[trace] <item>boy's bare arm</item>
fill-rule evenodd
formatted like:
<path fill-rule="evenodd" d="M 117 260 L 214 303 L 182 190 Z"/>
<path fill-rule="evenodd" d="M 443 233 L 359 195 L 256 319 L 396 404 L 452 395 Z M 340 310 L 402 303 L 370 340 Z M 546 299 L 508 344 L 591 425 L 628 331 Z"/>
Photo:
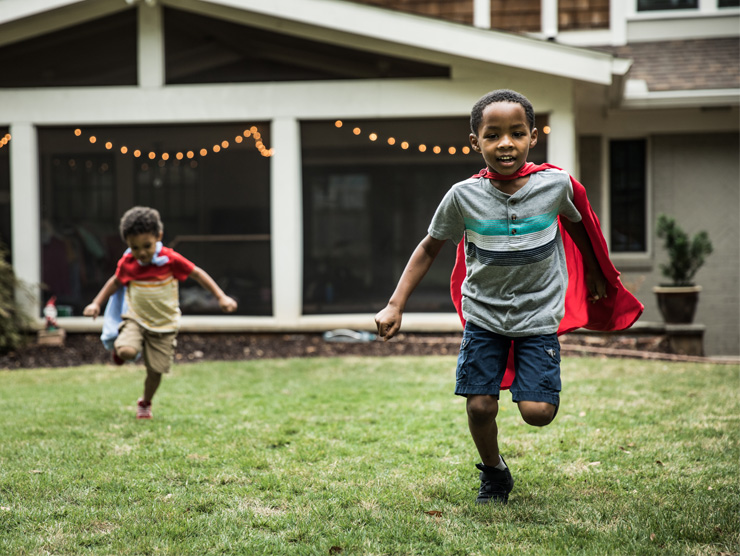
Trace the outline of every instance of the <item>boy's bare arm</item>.
<path fill-rule="evenodd" d="M 84 308 L 83 315 L 93 317 L 94 320 L 100 314 L 102 306 L 110 296 L 114 294 L 122 285 L 114 275 L 104 285 L 91 303 Z"/>
<path fill-rule="evenodd" d="M 408 299 L 428 271 L 438 254 L 445 241 L 432 238 L 428 234 L 414 250 L 390 299 L 387 306 L 376 315 L 375 320 L 378 330 L 378 335 L 386 341 L 391 338 L 400 330 L 402 314 Z"/>
<path fill-rule="evenodd" d="M 237 302 L 223 291 L 210 276 L 206 271 L 196 266 L 191 273 L 189 277 L 195 280 L 205 289 L 211 292 L 217 299 L 220 307 L 222 311 L 227 313 L 234 312 L 237 308 Z"/>
<path fill-rule="evenodd" d="M 606 281 L 597 259 L 591 242 L 585 227 L 582 221 L 576 222 L 572 222 L 565 218 L 561 218 L 563 226 L 575 243 L 582 255 L 585 267 L 586 284 L 590 295 L 589 300 L 593 302 L 606 297 Z"/>

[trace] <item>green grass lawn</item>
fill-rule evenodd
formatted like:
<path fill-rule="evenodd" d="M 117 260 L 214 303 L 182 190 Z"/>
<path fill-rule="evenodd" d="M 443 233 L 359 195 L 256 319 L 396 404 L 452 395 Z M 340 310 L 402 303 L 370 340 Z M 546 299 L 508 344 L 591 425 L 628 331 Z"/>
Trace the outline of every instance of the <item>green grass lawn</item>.
<path fill-rule="evenodd" d="M 165 378 L 155 403 L 153 421 L 136 421 L 134 405 L 143 384 L 143 369 L 130 365 L 0 372 L 0 555 L 46 554 L 297 555 L 496 555 L 715 555 L 740 553 L 740 379 L 737 366 L 569 358 L 562 365 L 564 388 L 559 415 L 551 426 L 537 429 L 523 424 L 506 391 L 499 416 L 501 446 L 516 482 L 508 505 L 475 506 L 478 459 L 467 429 L 463 398 L 454 397 L 454 357 L 273 360 L 179 365 Z"/>

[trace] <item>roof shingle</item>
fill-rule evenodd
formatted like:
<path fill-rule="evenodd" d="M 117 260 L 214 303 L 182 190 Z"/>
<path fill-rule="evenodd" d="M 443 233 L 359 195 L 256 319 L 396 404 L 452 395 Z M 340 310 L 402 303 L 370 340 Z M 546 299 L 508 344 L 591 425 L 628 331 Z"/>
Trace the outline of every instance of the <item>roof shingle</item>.
<path fill-rule="evenodd" d="M 736 37 L 728 38 L 675 40 L 655 42 L 635 43 L 617 47 L 599 47 L 594 49 L 610 53 L 620 58 L 628 58 L 634 61 L 627 78 L 645 80 L 650 92 L 689 90 L 734 89 L 740 88 L 740 40 Z"/>

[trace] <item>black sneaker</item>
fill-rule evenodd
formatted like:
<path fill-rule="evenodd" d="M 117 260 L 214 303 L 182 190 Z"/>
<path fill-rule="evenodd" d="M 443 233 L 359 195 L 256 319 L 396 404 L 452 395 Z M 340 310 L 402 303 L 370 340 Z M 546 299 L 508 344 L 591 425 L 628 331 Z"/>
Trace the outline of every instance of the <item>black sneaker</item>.
<path fill-rule="evenodd" d="M 503 470 L 496 469 L 495 467 L 489 467 L 481 463 L 475 465 L 480 471 L 481 486 L 476 501 L 477 504 L 486 504 L 492 501 L 504 503 L 508 502 L 508 496 L 515 484 L 508 467 Z"/>

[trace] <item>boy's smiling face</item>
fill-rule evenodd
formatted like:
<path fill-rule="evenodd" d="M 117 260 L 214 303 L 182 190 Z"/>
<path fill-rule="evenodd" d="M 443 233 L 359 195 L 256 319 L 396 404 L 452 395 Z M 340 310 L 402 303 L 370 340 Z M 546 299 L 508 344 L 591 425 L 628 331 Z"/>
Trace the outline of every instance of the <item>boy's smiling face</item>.
<path fill-rule="evenodd" d="M 505 175 L 512 175 L 523 166 L 527 161 L 529 149 L 536 145 L 538 132 L 536 128 L 530 130 L 524 107 L 518 103 L 512 102 L 494 102 L 485 107 L 482 113 L 481 123 L 476 134 L 470 134 L 471 145 L 475 151 L 481 153 L 487 166 L 490 171 Z"/>
<path fill-rule="evenodd" d="M 132 253 L 133 257 L 139 261 L 143 265 L 150 264 L 156 251 L 156 243 L 161 240 L 163 236 L 162 231 L 157 235 L 146 233 L 130 235 L 126 237 L 126 242 Z"/>

